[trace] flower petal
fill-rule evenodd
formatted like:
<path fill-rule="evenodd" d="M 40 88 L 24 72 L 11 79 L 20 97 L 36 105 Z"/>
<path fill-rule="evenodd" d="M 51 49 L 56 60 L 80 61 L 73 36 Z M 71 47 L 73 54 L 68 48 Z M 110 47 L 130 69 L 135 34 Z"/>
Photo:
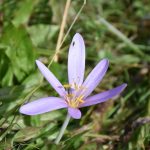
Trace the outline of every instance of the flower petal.
<path fill-rule="evenodd" d="M 109 61 L 106 59 L 102 59 L 104 60 L 101 60 L 91 72 L 88 76 L 84 82 L 82 86 L 84 87 L 81 93 L 79 94 L 84 95 L 84 99 L 85 98 L 92 93 L 92 92 L 97 86 L 100 82 L 104 76 L 107 70 L 109 65 Z"/>
<path fill-rule="evenodd" d="M 84 107 L 94 105 L 108 100 L 118 95 L 124 90 L 127 85 L 128 84 L 123 84 L 119 86 L 110 90 L 97 94 L 93 96 L 88 97 L 85 101 L 85 103 L 81 104 L 80 107 Z"/>
<path fill-rule="evenodd" d="M 82 37 L 79 33 L 76 33 L 74 36 L 69 49 L 68 60 L 68 74 L 69 84 L 77 83 L 75 84 L 80 85 L 81 85 L 83 81 L 84 76 L 85 64 L 85 46 L 84 41 Z"/>
<path fill-rule="evenodd" d="M 79 109 L 75 108 L 73 108 L 69 107 L 68 110 L 69 115 L 73 118 L 76 119 L 80 119 L 81 117 L 81 111 Z"/>
<path fill-rule="evenodd" d="M 63 99 L 62 98 L 52 97 L 48 97 L 46 98 L 42 98 L 32 102 L 26 104 L 21 107 L 19 111 L 20 111 L 20 113 L 28 115 L 35 115 L 40 114 L 54 110 L 62 108 L 66 108 L 67 106 L 67 105 Z"/>
<path fill-rule="evenodd" d="M 40 71 L 46 79 L 57 92 L 61 97 L 64 97 L 65 95 L 65 90 L 63 86 L 62 85 L 58 80 L 53 74 L 44 64 L 37 60 L 36 59 L 36 63 Z"/>

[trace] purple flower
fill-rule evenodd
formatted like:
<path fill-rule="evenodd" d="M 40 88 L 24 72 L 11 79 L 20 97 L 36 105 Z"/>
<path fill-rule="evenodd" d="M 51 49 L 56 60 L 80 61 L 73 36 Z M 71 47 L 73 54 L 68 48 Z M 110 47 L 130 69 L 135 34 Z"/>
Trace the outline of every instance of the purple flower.
<path fill-rule="evenodd" d="M 58 109 L 63 108 L 67 108 L 69 113 L 71 117 L 77 119 L 81 118 L 81 111 L 78 109 L 80 108 L 97 104 L 108 100 L 118 95 L 124 90 L 127 85 L 128 84 L 123 84 L 117 87 L 107 91 L 91 96 L 89 96 L 92 92 L 97 86 L 100 82 L 104 76 L 108 68 L 109 64 L 108 60 L 106 59 L 102 59 L 91 72 L 88 76 L 84 82 L 85 60 L 85 47 L 84 42 L 82 36 L 78 33 L 76 33 L 74 37 L 70 46 L 68 58 L 68 77 L 69 83 L 65 85 L 62 85 L 49 69 L 43 64 L 40 61 L 36 60 L 36 63 L 39 69 L 45 78 L 47 80 L 60 96 L 61 97 L 50 97 L 42 98 L 24 105 L 20 108 L 20 112 L 23 114 L 30 115 L 35 115 L 44 113 Z"/>

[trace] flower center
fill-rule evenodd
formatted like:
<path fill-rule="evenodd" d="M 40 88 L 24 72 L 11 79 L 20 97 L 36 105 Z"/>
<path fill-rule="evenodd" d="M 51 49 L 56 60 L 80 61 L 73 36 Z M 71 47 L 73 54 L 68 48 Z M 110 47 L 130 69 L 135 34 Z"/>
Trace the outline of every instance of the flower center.
<path fill-rule="evenodd" d="M 80 104 L 84 103 L 83 97 L 85 96 L 81 95 L 77 97 L 74 96 L 74 94 L 69 95 L 71 94 L 67 94 L 66 97 L 66 101 L 70 107 L 77 108 L 78 108 Z"/>
<path fill-rule="evenodd" d="M 65 100 L 68 104 L 69 106 L 74 108 L 78 108 L 80 104 L 84 103 L 84 98 L 83 100 L 84 96 L 85 95 L 79 95 L 76 93 L 83 89 L 86 89 L 84 87 L 80 86 L 75 83 L 74 82 L 71 86 L 71 84 L 67 84 L 63 85 L 67 92 L 66 97 L 65 95 Z"/>

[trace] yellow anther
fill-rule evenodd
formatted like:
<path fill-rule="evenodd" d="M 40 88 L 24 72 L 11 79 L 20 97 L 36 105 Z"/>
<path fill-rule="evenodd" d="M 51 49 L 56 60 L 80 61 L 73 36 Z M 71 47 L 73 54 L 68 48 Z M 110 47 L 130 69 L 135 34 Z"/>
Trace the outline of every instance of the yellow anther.
<path fill-rule="evenodd" d="M 64 88 L 71 88 L 71 85 L 69 84 L 64 84 L 64 86 L 63 84 Z"/>
<path fill-rule="evenodd" d="M 71 107 L 76 108 L 77 106 L 75 102 L 71 100 L 69 100 L 68 103 Z"/>
<path fill-rule="evenodd" d="M 85 96 L 82 95 L 78 97 L 77 98 L 76 100 L 81 103 L 84 103 L 83 97 Z"/>
<path fill-rule="evenodd" d="M 73 84 L 64 84 L 63 87 L 67 90 L 67 94 L 65 95 L 65 99 L 69 106 L 73 108 L 78 108 L 82 102 L 83 104 L 84 102 L 84 95 L 79 95 L 78 97 L 78 92 L 79 90 L 83 90 L 87 88 L 83 87 L 85 86 L 79 85 L 74 82 Z M 71 89 L 75 90 L 75 92 L 71 90 Z"/>
<path fill-rule="evenodd" d="M 84 100 L 83 99 L 79 99 L 77 100 L 81 103 L 84 103 Z"/>
<path fill-rule="evenodd" d="M 75 95 L 73 94 L 69 93 L 71 94 L 67 94 L 68 99 L 69 98 L 71 98 Z"/>
<path fill-rule="evenodd" d="M 74 88 L 76 91 L 79 90 L 87 90 L 87 88 L 81 85 L 81 86 L 78 85 L 74 82 L 73 84 Z"/>

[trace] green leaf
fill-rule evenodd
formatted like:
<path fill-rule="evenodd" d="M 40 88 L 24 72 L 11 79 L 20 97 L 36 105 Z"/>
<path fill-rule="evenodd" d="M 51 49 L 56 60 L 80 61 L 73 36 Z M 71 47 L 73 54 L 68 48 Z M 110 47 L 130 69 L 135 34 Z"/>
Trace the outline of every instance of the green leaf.
<path fill-rule="evenodd" d="M 12 71 L 9 67 L 9 62 L 8 64 L 9 60 L 5 54 L 4 51 L 1 51 L 0 54 L 0 84 L 2 84 L 4 86 L 12 85 Z M 7 47 L 3 48 L 5 47 L 2 48 L 1 46 L 0 50 L 1 48 L 4 49 Z"/>
<path fill-rule="evenodd" d="M 44 25 L 41 24 L 37 25 L 33 25 L 27 28 L 27 29 L 31 36 L 31 38 L 35 46 L 46 47 L 47 47 L 47 46 L 49 42 L 56 34 L 58 30 L 58 26 L 56 25 Z"/>
<path fill-rule="evenodd" d="M 9 67 L 2 81 L 2 86 L 6 86 L 5 85 L 9 86 L 13 85 L 13 73 L 11 67 Z"/>
<path fill-rule="evenodd" d="M 0 142 L 0 149 L 3 150 L 8 150 L 12 149 L 11 142 L 11 141 L 12 140 L 8 139 L 2 142 Z"/>
<path fill-rule="evenodd" d="M 22 80 L 25 76 L 25 75 L 30 73 L 34 68 L 35 64 L 35 51 L 31 41 L 24 27 L 21 27 L 17 28 L 12 25 L 13 24 L 9 24 L 8 26 L 4 28 L 4 32 L 0 40 L 1 43 L 7 47 L 6 52 L 5 52 L 7 56 L 9 59 L 9 63 L 13 71 L 13 72 L 18 80 L 18 81 Z"/>
<path fill-rule="evenodd" d="M 29 87 L 40 84 L 41 77 L 42 77 L 41 73 L 37 70 L 37 71 L 33 73 L 29 76 L 22 82 L 24 86 L 25 84 L 26 88 Z"/>
<path fill-rule="evenodd" d="M 113 62 L 117 64 L 121 63 L 124 64 L 128 64 L 139 63 L 140 62 L 140 58 L 134 55 L 131 55 L 127 54 L 129 55 L 125 55 L 118 57 L 117 57 L 114 59 L 112 59 L 112 63 Z"/>
<path fill-rule="evenodd" d="M 2 88 L 0 90 L 0 117 L 4 115 L 7 115 L 11 109 L 18 105 L 19 99 L 23 94 L 23 92 L 26 92 L 26 90 L 24 86 L 10 86 L 12 87 L 8 87 Z"/>
<path fill-rule="evenodd" d="M 22 142 L 27 141 L 33 138 L 34 138 L 40 134 L 40 128 L 34 127 L 27 127 L 23 129 L 22 129 L 16 133 L 13 140 L 16 142 Z"/>
<path fill-rule="evenodd" d="M 34 7 L 38 2 L 40 0 L 33 0 L 35 1 L 27 0 L 23 0 L 25 1 L 21 1 L 20 4 L 19 8 L 16 10 L 15 15 L 13 22 L 15 26 L 20 26 L 18 25 L 23 24 L 27 23 L 30 17 L 32 11 Z"/>

